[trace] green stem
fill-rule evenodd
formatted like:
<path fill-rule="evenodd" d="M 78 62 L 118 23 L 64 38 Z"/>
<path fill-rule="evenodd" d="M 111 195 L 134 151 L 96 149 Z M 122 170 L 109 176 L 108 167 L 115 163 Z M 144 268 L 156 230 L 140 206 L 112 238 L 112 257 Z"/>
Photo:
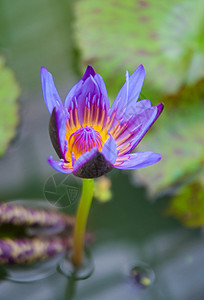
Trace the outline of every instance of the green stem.
<path fill-rule="evenodd" d="M 92 200 L 93 196 L 93 179 L 83 179 L 83 182 L 82 193 L 76 216 L 76 222 L 74 230 L 74 237 L 73 252 L 72 261 L 75 266 L 80 266 L 82 263 L 83 259 L 84 239 L 85 232 L 87 220 Z"/>

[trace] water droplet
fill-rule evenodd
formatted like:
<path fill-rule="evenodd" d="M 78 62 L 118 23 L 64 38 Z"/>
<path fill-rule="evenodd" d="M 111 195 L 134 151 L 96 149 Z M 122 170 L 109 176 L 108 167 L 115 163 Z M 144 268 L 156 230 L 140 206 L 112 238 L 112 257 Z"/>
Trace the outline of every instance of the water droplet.
<path fill-rule="evenodd" d="M 65 277 L 70 278 L 73 280 L 83 280 L 89 278 L 92 274 L 94 270 L 94 266 L 93 261 L 89 252 L 86 250 L 84 254 L 84 258 L 82 266 L 78 267 L 76 267 L 72 264 L 71 260 L 71 256 L 73 255 L 70 254 L 61 261 L 58 266 L 58 271 L 65 276 Z"/>
<path fill-rule="evenodd" d="M 140 263 L 136 265 L 131 269 L 130 274 L 132 281 L 137 285 L 142 288 L 146 288 L 150 287 L 153 283 L 155 279 L 155 274 L 151 267 L 144 263 Z"/>

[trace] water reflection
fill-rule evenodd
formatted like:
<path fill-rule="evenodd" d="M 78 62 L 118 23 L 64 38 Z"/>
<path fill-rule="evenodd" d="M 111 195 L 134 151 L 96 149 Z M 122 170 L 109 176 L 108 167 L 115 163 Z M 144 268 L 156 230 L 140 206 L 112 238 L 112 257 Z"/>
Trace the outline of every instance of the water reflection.
<path fill-rule="evenodd" d="M 50 277 L 46 278 L 41 277 L 43 273 L 33 276 L 33 280 L 40 279 L 38 282 L 31 282 L 24 285 L 18 285 L 4 281 L 0 286 L 1 300 L 7 299 L 13 299 L 13 295 L 16 294 L 18 299 L 30 300 L 35 299 L 51 300 L 62 299 L 67 300 L 71 299 L 78 300 L 100 300 L 105 299 L 130 300 L 134 299 L 143 300 L 201 300 L 204 294 L 204 290 L 202 277 L 204 266 L 204 251 L 203 240 L 200 234 L 196 235 L 189 231 L 181 229 L 169 232 L 165 231 L 157 234 L 150 239 L 142 243 L 132 243 L 122 240 L 106 243 L 96 245 L 93 251 L 93 257 L 95 268 L 94 273 L 86 280 L 76 281 L 75 274 L 68 279 L 63 275 L 56 273 L 56 263 L 53 267 L 54 272 Z M 133 266 L 142 267 L 142 271 L 146 270 L 149 277 L 153 284 L 146 289 L 142 289 L 130 279 L 130 271 Z M 24 270 L 24 275 L 28 275 L 32 273 L 25 273 L 29 270 Z M 22 274 L 16 272 L 19 280 Z M 154 282 L 154 272 L 157 276 Z M 34 269 L 33 274 L 35 275 Z"/>
<path fill-rule="evenodd" d="M 2 276 L 4 280 L 8 280 L 15 283 L 25 283 L 37 281 L 41 280 L 50 276 L 56 273 L 56 267 L 61 260 L 62 259 L 62 255 L 58 255 L 58 256 L 52 259 L 47 260 L 43 262 L 36 263 L 28 266 L 7 266 L 0 271 L 4 272 L 4 276 Z"/>
<path fill-rule="evenodd" d="M 75 281 L 88 279 L 92 274 L 94 271 L 94 264 L 90 251 L 88 251 L 87 248 L 84 254 L 84 258 L 82 266 L 78 267 L 75 267 L 72 263 L 71 261 L 72 253 L 70 253 L 59 262 L 58 269 L 59 272 L 72 281 L 73 280 Z"/>
<path fill-rule="evenodd" d="M 94 252 L 95 272 L 86 282 L 80 282 L 78 292 L 75 299 L 92 300 L 113 299 L 122 300 L 126 299 L 155 300 L 185 300 L 189 299 L 201 300 L 200 295 L 204 295 L 204 289 L 202 276 L 204 265 L 204 248 L 202 239 L 200 235 L 192 237 L 192 232 L 181 230 L 170 232 L 164 232 L 154 236 L 148 241 L 136 245 L 131 243 L 125 243 L 124 241 L 112 243 L 97 247 Z M 147 276 L 148 274 L 151 284 L 148 289 L 141 289 L 140 285 L 134 285 L 129 276 L 130 267 L 135 263 L 137 266 L 137 272 L 139 265 Z M 154 272 L 157 276 L 154 282 Z"/>

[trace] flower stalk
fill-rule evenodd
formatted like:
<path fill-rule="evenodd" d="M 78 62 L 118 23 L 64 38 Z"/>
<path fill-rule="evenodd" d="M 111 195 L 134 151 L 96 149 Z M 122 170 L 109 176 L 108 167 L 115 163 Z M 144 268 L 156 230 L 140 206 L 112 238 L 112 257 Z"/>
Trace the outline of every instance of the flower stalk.
<path fill-rule="evenodd" d="M 74 237 L 73 252 L 72 261 L 75 266 L 79 266 L 81 265 L 83 261 L 84 243 L 84 238 L 87 221 L 89 212 L 93 197 L 93 179 L 83 179 L 82 193 L 79 205 L 77 211 L 75 228 L 74 229 Z"/>

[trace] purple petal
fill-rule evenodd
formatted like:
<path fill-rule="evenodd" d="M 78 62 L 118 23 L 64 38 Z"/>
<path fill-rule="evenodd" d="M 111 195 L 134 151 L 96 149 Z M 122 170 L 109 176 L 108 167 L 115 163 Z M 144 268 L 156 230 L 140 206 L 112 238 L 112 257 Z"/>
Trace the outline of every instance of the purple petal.
<path fill-rule="evenodd" d="M 55 107 L 57 108 L 62 107 L 62 102 L 60 98 L 57 90 L 54 83 L 52 74 L 44 67 L 41 67 L 41 81 L 42 89 L 44 100 L 49 111 L 51 115 L 54 108 Z"/>
<path fill-rule="evenodd" d="M 55 161 L 51 158 L 53 157 L 51 155 L 48 159 L 48 163 L 56 170 L 62 173 L 68 174 L 73 172 L 73 169 L 69 167 L 69 164 L 62 159 L 59 161 Z"/>
<path fill-rule="evenodd" d="M 118 158 L 114 166 L 115 168 L 122 169 L 137 169 L 142 168 L 156 163 L 161 160 L 161 155 L 152 151 L 148 151 L 146 152 L 140 152 L 129 154 L 124 155 L 119 157 Z"/>
<path fill-rule="evenodd" d="M 65 143 L 66 127 L 66 123 L 69 116 L 69 115 L 66 110 L 63 107 L 61 108 L 56 109 L 55 115 L 56 117 L 56 122 L 58 135 L 58 139 L 60 144 L 61 153 L 63 153 L 64 154 L 66 150 L 65 147 Z"/>
<path fill-rule="evenodd" d="M 157 108 L 155 107 L 151 107 L 143 112 L 143 113 L 137 115 L 133 115 L 130 119 L 124 121 L 123 119 L 119 124 L 121 128 L 125 128 L 124 129 L 116 139 L 117 142 L 126 137 L 126 136 L 135 132 L 135 138 L 137 138 L 149 124 L 156 116 L 157 112 Z"/>
<path fill-rule="evenodd" d="M 117 145 L 115 139 L 111 136 L 110 136 L 105 143 L 101 152 L 101 153 L 110 164 L 114 165 L 115 162 L 117 157 Z"/>
<path fill-rule="evenodd" d="M 105 119 L 109 108 L 109 104 L 108 97 L 104 82 L 100 76 L 100 75 L 97 74 L 93 77 L 90 73 L 90 77 L 85 76 L 86 80 L 84 81 L 82 80 L 75 85 L 72 89 L 67 96 L 65 100 L 65 107 L 67 107 L 68 111 L 72 110 L 75 106 L 77 108 L 79 120 L 80 124 L 83 125 L 84 117 L 84 112 L 85 106 L 90 107 L 94 106 L 94 112 L 98 106 L 100 111 L 99 115 L 100 116 L 102 115 L 101 111 L 105 109 Z M 95 115 L 93 115 L 93 118 L 95 118 Z"/>
<path fill-rule="evenodd" d="M 130 153 L 138 144 L 144 136 L 146 133 L 154 123 L 157 119 L 161 113 L 163 109 L 164 106 L 162 102 L 161 104 L 157 105 L 158 106 L 153 107 L 155 112 L 150 115 L 150 117 L 148 117 L 148 113 L 146 112 L 149 110 L 147 110 L 142 113 L 147 115 L 146 116 L 147 122 L 143 125 L 141 130 L 139 134 L 136 136 L 136 140 L 133 144 L 128 153 Z M 141 117 L 141 114 L 140 115 Z"/>
<path fill-rule="evenodd" d="M 64 107 L 68 108 L 69 109 L 71 105 L 71 104 L 75 98 L 77 98 L 81 93 L 83 82 L 82 78 L 81 80 L 74 85 L 69 92 L 66 97 L 64 103 Z"/>
<path fill-rule="evenodd" d="M 64 106 L 68 108 L 69 109 L 71 105 L 75 98 L 77 99 L 78 97 L 82 92 L 83 87 L 83 83 L 89 78 L 92 76 L 93 78 L 96 74 L 93 68 L 89 65 L 86 70 L 81 80 L 74 85 L 71 89 L 67 95 L 65 99 Z"/>
<path fill-rule="evenodd" d="M 109 114 L 111 116 L 114 112 L 115 110 L 116 114 L 115 119 L 111 127 L 111 130 L 119 120 L 125 111 L 128 104 L 129 106 L 132 101 L 137 102 L 144 80 L 145 76 L 145 71 L 143 65 L 141 65 L 131 74 L 130 79 L 127 71 L 126 74 L 126 82 L 121 89 L 115 99 L 111 107 Z"/>
<path fill-rule="evenodd" d="M 84 74 L 82 78 L 83 82 L 84 81 L 89 77 L 91 76 L 94 77 L 96 73 L 95 72 L 91 65 L 88 65 Z"/>
<path fill-rule="evenodd" d="M 83 124 L 84 118 L 84 113 L 85 105 L 87 104 L 91 107 L 92 105 L 96 105 L 96 104 L 98 101 L 98 99 L 101 100 L 100 97 L 100 92 L 99 88 L 97 84 L 94 80 L 92 76 L 91 76 L 83 83 L 81 93 L 78 97 L 77 99 L 78 111 L 79 121 L 82 125 Z"/>
<path fill-rule="evenodd" d="M 97 88 L 91 77 L 88 77 L 85 82 L 81 79 L 76 85 L 75 84 L 68 94 L 65 100 L 65 107 L 68 109 L 69 113 L 71 109 L 72 110 L 74 106 L 77 106 L 79 121 L 81 124 L 82 126 L 83 122 L 84 114 L 84 109 L 86 102 L 86 98 L 89 99 L 93 98 L 94 93 L 97 93 Z"/>
<path fill-rule="evenodd" d="M 81 167 L 95 156 L 98 151 L 98 149 L 99 148 L 95 147 L 89 152 L 87 152 L 82 155 L 78 158 L 74 164 L 74 173 L 78 171 Z"/>
<path fill-rule="evenodd" d="M 159 116 L 161 113 L 163 108 L 163 104 L 162 103 L 157 106 L 152 107 L 148 109 L 147 109 L 140 114 L 133 117 L 128 120 L 128 126 L 126 130 L 117 138 L 117 142 L 122 139 L 130 133 L 134 132 L 131 139 L 131 144 L 127 152 L 125 153 L 130 153 L 138 144 Z M 123 148 L 124 145 L 119 146 Z"/>
<path fill-rule="evenodd" d="M 157 104 L 157 112 L 156 119 L 157 119 L 163 110 L 164 106 L 163 102 L 162 104 L 161 102 L 158 106 Z"/>
<path fill-rule="evenodd" d="M 134 101 L 128 103 L 124 114 L 122 118 L 122 121 L 126 121 L 130 119 L 131 117 L 139 114 L 146 110 L 146 109 L 151 108 L 151 104 L 150 100 L 147 99 L 136 102 Z"/>
<path fill-rule="evenodd" d="M 101 95 L 101 99 L 103 103 L 103 106 L 105 110 L 109 110 L 110 107 L 108 95 L 106 87 L 102 77 L 98 74 L 97 73 L 94 77 L 94 79 L 96 82 L 99 88 Z"/>
<path fill-rule="evenodd" d="M 140 65 L 132 74 L 130 77 L 129 82 L 129 89 L 128 102 L 128 106 L 131 101 L 137 102 L 135 101 L 137 101 L 141 91 L 145 76 L 145 70 L 143 66 L 144 65 Z"/>
<path fill-rule="evenodd" d="M 115 112 L 115 117 L 111 127 L 110 130 L 114 128 L 115 125 L 123 114 L 126 108 L 127 103 L 128 99 L 129 81 L 129 74 L 127 70 L 126 73 L 126 81 L 125 83 L 120 90 L 115 99 L 110 109 L 108 115 L 111 117 Z"/>

